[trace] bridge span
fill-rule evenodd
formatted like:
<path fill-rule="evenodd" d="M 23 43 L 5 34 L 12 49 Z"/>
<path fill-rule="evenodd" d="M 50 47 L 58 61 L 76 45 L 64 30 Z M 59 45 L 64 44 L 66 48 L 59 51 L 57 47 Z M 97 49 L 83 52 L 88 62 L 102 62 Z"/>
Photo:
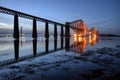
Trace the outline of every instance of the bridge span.
<path fill-rule="evenodd" d="M 13 25 L 14 24 L 13 36 L 16 40 L 17 39 L 21 36 L 18 35 L 20 35 L 19 32 L 19 20 L 18 18 L 20 17 L 29 19 L 33 20 L 33 24 L 32 35 L 33 38 L 37 38 L 37 21 L 44 22 L 45 24 L 45 29 L 44 34 L 45 32 L 45 37 L 48 38 L 49 36 L 49 24 L 53 24 L 54 26 L 54 37 L 57 38 L 57 26 L 59 25 L 61 28 L 61 35 L 59 36 L 64 37 L 64 36 L 66 37 L 70 37 L 70 29 L 72 29 L 75 33 L 75 35 L 80 36 L 87 36 L 87 34 L 89 34 L 93 36 L 98 35 L 99 35 L 99 31 L 98 31 L 94 28 L 88 29 L 86 25 L 83 20 L 78 20 L 70 22 L 67 22 L 64 24 L 50 20 L 42 18 L 28 14 L 14 10 L 3 7 L 0 6 L 0 13 L 8 14 L 9 15 L 13 15 L 14 17 L 14 21 Z M 65 35 L 64 32 L 64 27 L 65 29 Z"/>

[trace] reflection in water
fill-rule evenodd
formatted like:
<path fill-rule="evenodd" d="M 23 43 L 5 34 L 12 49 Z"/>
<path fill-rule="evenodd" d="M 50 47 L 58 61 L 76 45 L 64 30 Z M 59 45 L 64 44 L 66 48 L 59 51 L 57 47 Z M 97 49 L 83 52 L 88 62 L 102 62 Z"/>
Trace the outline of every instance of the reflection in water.
<path fill-rule="evenodd" d="M 68 51 L 69 51 L 70 43 L 70 39 L 71 38 L 67 37 L 65 39 L 65 50 Z"/>
<path fill-rule="evenodd" d="M 17 39 L 15 40 L 14 41 L 14 49 L 15 59 L 17 60 L 19 57 L 19 40 Z"/>
<path fill-rule="evenodd" d="M 45 41 L 45 49 L 46 53 L 48 53 L 49 47 L 49 38 L 46 38 Z"/>
<path fill-rule="evenodd" d="M 58 38 L 55 40 L 52 39 L 54 38 L 46 38 L 44 41 L 44 38 L 39 40 L 35 39 L 34 40 L 30 38 L 31 39 L 26 39 L 25 41 L 24 38 L 21 42 L 21 40 L 12 40 L 7 38 L 5 39 L 0 39 L 0 63 L 4 62 L 1 64 L 0 65 L 2 65 L 7 63 L 11 63 L 15 61 L 16 60 L 18 61 L 24 59 L 28 59 L 35 56 L 40 56 L 45 54 L 51 52 L 57 51 L 63 49 L 64 47 L 66 51 L 69 51 L 70 48 L 70 51 L 73 51 L 81 53 L 85 51 L 86 50 L 88 50 L 96 48 L 109 47 L 114 47 L 119 44 L 119 42 L 120 38 L 110 38 L 112 37 L 108 38 L 109 37 L 105 38 L 100 38 L 100 40 L 99 44 L 97 44 L 99 40 L 99 37 L 94 37 L 88 36 L 90 37 L 80 37 L 68 38 Z M 61 45 L 62 46 L 57 46 L 57 45 Z M 62 40 L 60 41 L 59 39 L 60 39 Z M 45 45 L 42 44 L 46 43 L 45 44 Z M 70 44 L 71 42 L 72 44 L 72 45 Z M 6 61 L 7 62 L 5 62 L 3 61 Z M 63 44 L 64 42 L 64 46 Z M 71 40 L 72 39 L 74 40 Z M 94 45 L 94 48 L 93 47 Z"/>
<path fill-rule="evenodd" d="M 64 39 L 64 37 L 61 37 L 61 49 L 63 49 Z"/>
<path fill-rule="evenodd" d="M 14 55 L 15 53 L 14 57 L 15 55 L 15 60 L 18 60 L 19 59 L 19 40 L 17 39 L 15 40 L 14 41 Z M 33 42 L 33 56 L 36 56 L 37 54 L 37 39 L 33 39 L 32 44 Z M 53 43 L 54 47 L 53 51 L 55 51 L 59 49 L 62 49 L 63 47 L 63 41 L 65 40 L 61 39 L 61 48 L 57 48 L 57 38 L 54 39 L 54 45 Z M 45 53 L 48 53 L 49 51 L 49 38 L 46 38 L 45 41 Z M 22 41 L 20 41 L 21 44 L 22 44 Z M 68 42 L 68 41 L 67 40 L 67 42 Z M 21 45 L 21 46 L 22 46 L 22 45 Z"/>
<path fill-rule="evenodd" d="M 87 42 L 87 37 L 74 37 L 74 43 L 70 46 L 71 50 L 76 52 L 79 53 L 83 53 L 85 50 L 88 44 L 91 44 L 89 45 L 94 46 L 98 41 L 99 43 L 99 37 L 94 36 L 93 38 L 91 35 L 90 35 L 88 39 L 88 40 Z"/>
<path fill-rule="evenodd" d="M 54 41 L 54 50 L 58 49 L 57 48 L 57 38 L 55 38 Z"/>
<path fill-rule="evenodd" d="M 37 39 L 33 39 L 33 55 L 36 56 L 37 52 Z"/>
<path fill-rule="evenodd" d="M 84 52 L 85 47 L 86 49 L 87 44 L 86 37 L 76 37 L 74 38 L 74 42 L 71 46 L 71 49 L 78 53 Z"/>
<path fill-rule="evenodd" d="M 89 35 L 89 39 L 88 43 L 92 46 L 94 46 L 98 41 L 99 43 L 99 37 L 97 36 L 91 37 L 93 36 Z"/>

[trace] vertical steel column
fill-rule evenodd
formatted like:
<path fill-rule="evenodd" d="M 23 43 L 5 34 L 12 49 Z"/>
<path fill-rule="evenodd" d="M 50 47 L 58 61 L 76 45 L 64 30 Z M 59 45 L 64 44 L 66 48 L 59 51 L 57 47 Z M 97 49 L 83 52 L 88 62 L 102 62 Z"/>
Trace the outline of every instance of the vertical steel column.
<path fill-rule="evenodd" d="M 49 31 L 48 26 L 48 22 L 46 22 L 45 25 L 45 37 L 48 38 L 49 38 Z"/>
<path fill-rule="evenodd" d="M 66 23 L 65 26 L 66 24 L 65 31 L 65 47 L 66 51 L 69 51 L 70 41 L 70 30 L 69 23 L 67 21 Z"/>
<path fill-rule="evenodd" d="M 54 24 L 54 38 L 57 38 L 57 24 Z"/>
<path fill-rule="evenodd" d="M 14 16 L 14 28 L 13 37 L 15 38 L 19 38 L 19 28 L 18 15 L 16 13 Z"/>
<path fill-rule="evenodd" d="M 70 37 L 70 31 L 69 22 L 66 22 L 65 25 L 66 25 L 65 28 L 65 37 Z"/>
<path fill-rule="evenodd" d="M 35 17 L 33 20 L 33 27 L 32 36 L 33 38 L 37 38 L 37 27 Z"/>
<path fill-rule="evenodd" d="M 64 37 L 64 33 L 63 26 L 61 26 L 61 36 L 60 34 L 61 38 L 61 49 L 63 49 L 64 39 L 63 35 Z"/>
<path fill-rule="evenodd" d="M 63 37 L 64 33 L 63 28 L 63 26 L 61 26 L 61 35 L 59 36 Z"/>

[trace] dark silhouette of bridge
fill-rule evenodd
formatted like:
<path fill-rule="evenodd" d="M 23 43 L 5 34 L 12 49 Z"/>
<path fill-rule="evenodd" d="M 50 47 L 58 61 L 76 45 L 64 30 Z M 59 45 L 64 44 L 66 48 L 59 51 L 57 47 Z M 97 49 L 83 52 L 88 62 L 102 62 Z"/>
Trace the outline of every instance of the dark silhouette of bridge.
<path fill-rule="evenodd" d="M 1 66 L 8 64 L 14 63 L 20 61 L 34 57 L 44 55 L 47 53 L 48 53 L 60 50 L 64 48 L 65 48 L 66 51 L 69 51 L 69 49 L 76 50 L 77 48 L 78 52 L 84 50 L 82 49 L 86 47 L 86 42 L 85 40 L 81 41 L 76 41 L 78 42 L 73 43 L 73 46 L 72 44 L 70 49 L 70 29 L 72 29 L 78 37 L 81 36 L 82 36 L 82 40 L 84 36 L 85 38 L 88 32 L 91 36 L 98 35 L 99 33 L 99 31 L 96 31 L 95 28 L 91 28 L 89 31 L 83 20 L 78 20 L 70 22 L 66 22 L 65 24 L 60 23 L 50 20 L 42 18 L 28 14 L 21 12 L 10 9 L 3 7 L 0 6 L 0 13 L 8 14 L 9 15 L 13 15 L 14 17 L 14 24 L 13 37 L 15 38 L 14 43 L 14 53 L 15 59 L 7 60 L 2 62 Z M 22 35 L 20 36 L 19 28 L 21 28 L 22 31 L 22 27 L 19 27 L 19 20 L 18 18 L 20 17 L 28 19 L 31 19 L 33 22 L 32 30 L 33 44 L 33 55 L 23 56 L 25 57 L 19 57 L 19 39 Z M 44 35 L 46 39 L 45 40 L 45 52 L 39 53 L 37 53 L 37 36 L 38 38 L 37 29 L 37 21 L 42 22 L 46 23 L 45 24 L 45 32 L 44 30 L 45 35 Z M 49 51 L 49 24 L 53 24 L 54 26 L 54 50 Z M 57 35 L 58 31 L 57 28 L 58 26 L 61 27 L 61 34 L 60 32 L 61 40 L 61 46 L 59 49 L 57 46 L 57 39 L 58 33 Z M 65 47 L 64 44 L 64 36 L 65 38 Z M 92 42 L 91 40 L 90 44 Z M 22 41 L 21 44 L 22 46 Z M 64 33 L 65 31 L 65 35 Z"/>
<path fill-rule="evenodd" d="M 78 20 L 70 22 L 66 22 L 65 24 L 60 23 L 50 20 L 42 18 L 28 14 L 21 12 L 10 9 L 4 7 L 0 7 L 0 12 L 3 13 L 11 15 L 15 16 L 14 17 L 14 29 L 13 36 L 16 40 L 17 39 L 20 37 L 19 34 L 19 20 L 18 18 L 20 17 L 29 19 L 33 20 L 33 24 L 32 35 L 33 38 L 37 38 L 37 21 L 44 22 L 45 24 L 45 37 L 48 38 L 49 36 L 49 24 L 53 24 L 54 26 L 54 38 L 57 38 L 57 27 L 58 25 L 61 26 L 61 37 L 70 37 L 70 28 L 77 34 L 81 35 L 82 36 L 86 36 L 87 32 L 90 32 L 91 35 L 98 34 L 100 33 L 93 28 L 90 29 L 92 30 L 88 30 L 84 22 L 82 21 L 84 20 Z M 65 35 L 63 34 L 64 30 L 63 28 L 65 28 Z"/>

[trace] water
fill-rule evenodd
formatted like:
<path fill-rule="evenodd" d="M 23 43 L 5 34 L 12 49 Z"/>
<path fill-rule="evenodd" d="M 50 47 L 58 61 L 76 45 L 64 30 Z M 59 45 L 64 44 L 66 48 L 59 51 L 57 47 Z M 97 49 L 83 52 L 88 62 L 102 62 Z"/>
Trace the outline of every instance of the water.
<path fill-rule="evenodd" d="M 54 39 L 54 37 L 50 37 L 49 39 L 43 38 L 45 37 L 40 37 L 36 40 L 35 40 L 30 37 L 23 37 L 19 39 L 21 40 L 15 40 L 11 37 L 0 37 L 0 62 L 6 61 L 11 59 L 14 60 L 18 60 L 20 58 L 29 56 L 33 56 L 33 57 L 38 55 L 39 54 L 46 54 L 51 51 L 53 52 L 57 50 L 60 50 L 65 48 L 65 41 L 68 42 L 69 42 L 69 41 L 66 41 L 65 38 L 62 38 L 62 40 L 59 36 L 57 39 Z M 68 43 L 69 49 L 67 50 L 72 51 L 78 53 L 83 53 L 88 50 L 93 50 L 97 48 L 108 47 L 117 47 L 115 46 L 120 45 L 120 38 L 116 37 L 101 37 L 96 39 L 84 38 L 77 38 L 77 39 L 72 37 L 71 39 L 70 37 L 70 43 L 69 45 Z"/>

